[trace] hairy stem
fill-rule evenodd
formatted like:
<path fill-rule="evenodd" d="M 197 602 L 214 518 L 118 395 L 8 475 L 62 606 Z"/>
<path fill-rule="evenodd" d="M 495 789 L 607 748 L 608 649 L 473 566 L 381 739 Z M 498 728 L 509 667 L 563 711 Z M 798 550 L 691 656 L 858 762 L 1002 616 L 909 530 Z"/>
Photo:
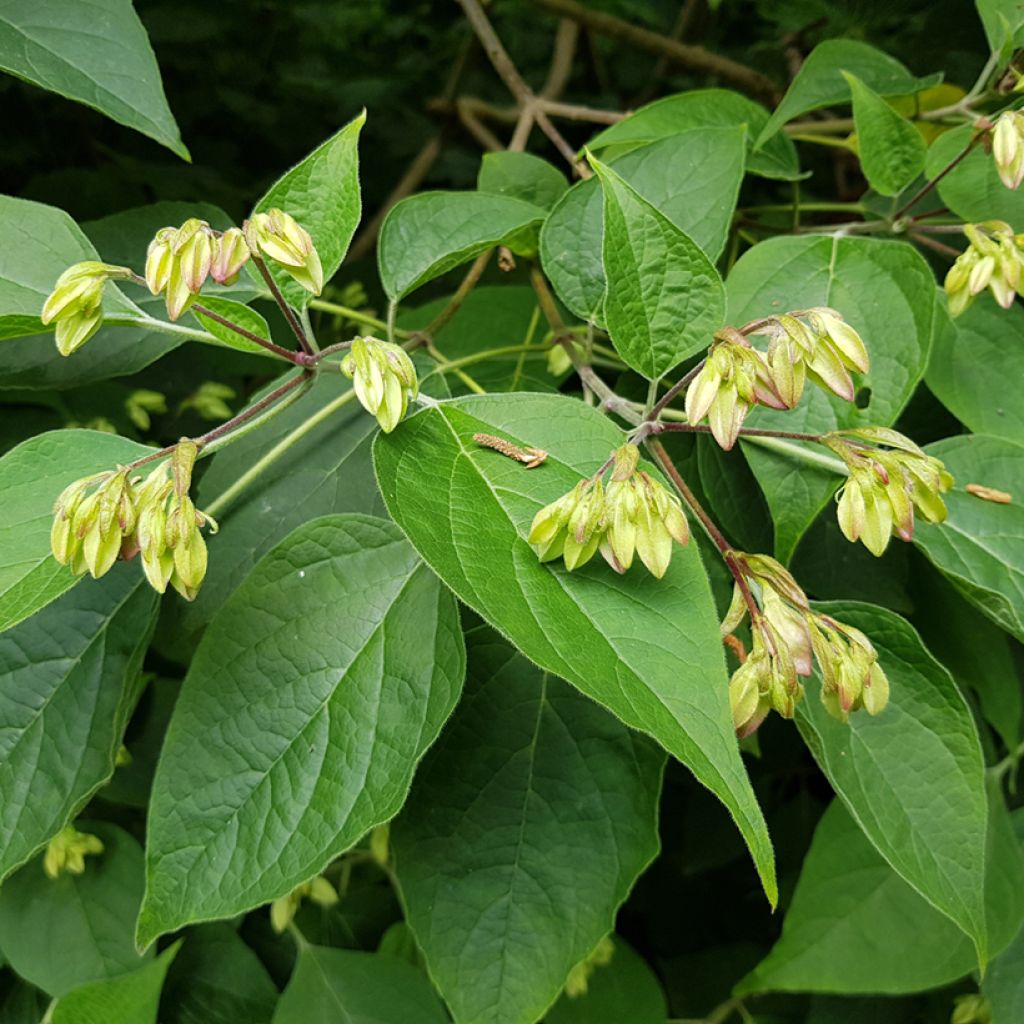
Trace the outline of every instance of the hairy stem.
<path fill-rule="evenodd" d="M 256 252 L 251 253 L 251 259 L 267 286 L 294 334 L 302 351 L 309 355 L 314 355 L 314 347 L 294 311 L 288 303 L 264 261 Z"/>
<path fill-rule="evenodd" d="M 244 338 L 258 345 L 276 357 L 286 360 L 300 366 L 309 366 L 315 362 L 315 358 L 304 352 L 297 352 L 286 349 L 269 340 L 265 339 L 203 305 L 193 302 L 192 310 L 216 322 Z"/>

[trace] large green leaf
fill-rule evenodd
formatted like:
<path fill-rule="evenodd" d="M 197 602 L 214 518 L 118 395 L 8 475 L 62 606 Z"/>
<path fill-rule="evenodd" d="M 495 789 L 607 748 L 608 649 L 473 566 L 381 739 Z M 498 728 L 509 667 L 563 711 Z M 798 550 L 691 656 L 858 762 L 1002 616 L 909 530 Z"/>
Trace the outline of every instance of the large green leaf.
<path fill-rule="evenodd" d="M 140 945 L 186 923 L 227 917 L 279 897 L 316 874 L 375 825 L 388 820 L 404 802 L 414 768 L 453 707 L 462 684 L 464 656 L 456 604 L 391 523 L 355 514 L 320 518 L 294 531 L 257 565 L 214 619 L 195 655 L 173 715 L 153 786 L 147 836 L 147 890 L 138 928 Z"/>
<path fill-rule="evenodd" d="M 254 213 L 278 207 L 293 216 L 311 235 L 321 261 L 325 280 L 330 280 L 342 262 L 361 217 L 361 196 L 358 173 L 358 140 L 366 115 L 365 110 L 315 149 L 274 183 L 255 206 Z M 298 308 L 303 308 L 312 296 L 280 268 L 271 266 L 271 271 L 289 303 Z"/>
<path fill-rule="evenodd" d="M 526 152 L 501 151 L 484 153 L 478 174 L 477 187 L 480 192 L 517 198 L 544 209 L 549 209 L 569 187 L 568 181 L 562 172 L 542 158 Z"/>
<path fill-rule="evenodd" d="M 958 484 L 945 498 L 949 513 L 946 522 L 937 526 L 925 526 L 915 532 L 915 543 L 973 604 L 1003 628 L 1024 642 L 1024 507 L 1021 503 L 1024 478 L 1024 445 L 985 435 L 960 435 L 927 446 L 928 453 L 942 460 Z M 984 500 L 964 491 L 971 482 L 1011 494 L 1014 500 L 1006 504 Z"/>
<path fill-rule="evenodd" d="M 77 822 L 79 830 L 101 837 L 104 853 L 86 858 L 85 873 L 79 876 L 63 873 L 56 879 L 47 878 L 38 859 L 25 866 L 0 888 L 0 949 L 13 969 L 23 978 L 57 998 L 82 984 L 111 978 L 140 966 L 146 958 L 136 951 L 132 935 L 143 891 L 143 852 L 137 841 L 118 827 L 107 823 Z"/>
<path fill-rule="evenodd" d="M 607 285 L 603 308 L 607 329 L 619 354 L 634 369 L 650 380 L 658 379 L 690 355 L 710 345 L 714 332 L 722 325 L 725 305 L 724 287 L 716 269 L 697 243 L 636 191 L 616 171 L 591 158 L 603 192 L 603 225 L 602 261 Z"/>
<path fill-rule="evenodd" d="M 924 168 L 926 146 L 923 138 L 914 126 L 896 111 L 872 89 L 854 75 L 844 71 L 844 76 L 852 91 L 853 110 L 859 157 L 866 178 L 874 190 L 884 196 L 895 196 L 915 180 Z"/>
<path fill-rule="evenodd" d="M 957 216 L 969 222 L 997 219 L 1006 221 L 1019 230 L 1024 223 L 1024 191 L 1008 189 L 1002 182 L 992 156 L 980 145 L 976 145 L 970 153 L 938 181 L 936 188 L 944 204 Z M 928 178 L 936 178 L 969 147 L 974 134 L 973 126 L 968 124 L 943 133 L 932 143 L 927 153 L 925 171 Z"/>
<path fill-rule="evenodd" d="M 1003 51 L 1006 46 L 1010 52 L 1024 40 L 1024 11 L 1016 0 L 975 0 L 975 5 L 984 27 L 989 46 L 994 53 Z M 998 1018 L 996 1024 L 1003 1024 Z M 1010 53 L 1006 51 L 1005 56 L 1009 57 Z"/>
<path fill-rule="evenodd" d="M 842 75 L 843 71 L 850 72 L 880 96 L 901 96 L 924 90 L 941 80 L 941 74 L 920 78 L 915 77 L 898 60 L 865 43 L 850 39 L 829 39 L 819 44 L 808 56 L 757 140 L 757 147 L 762 146 L 788 122 L 801 114 L 824 107 L 851 103 L 851 88 Z"/>
<path fill-rule="evenodd" d="M 278 998 L 277 989 L 259 958 L 246 944 L 230 924 L 221 923 L 191 928 L 187 934 L 187 939 L 168 975 L 162 998 L 161 1024 L 269 1024 Z"/>
<path fill-rule="evenodd" d="M 1017 400 L 1015 390 L 1007 389 L 1007 381 L 1024 379 L 1024 310 L 1016 305 L 1007 310 L 1002 309 L 987 294 L 980 296 L 966 312 L 937 332 L 926 376 L 928 387 L 951 412 L 973 432 L 991 435 L 1024 444 L 1024 404 Z"/>
<path fill-rule="evenodd" d="M 751 426 L 815 433 L 870 424 L 891 425 L 911 397 L 927 365 L 935 315 L 933 273 L 921 255 L 906 243 L 847 237 L 792 237 L 767 240 L 748 251 L 736 264 L 728 278 L 729 322 L 737 326 L 753 319 L 812 306 L 834 306 L 862 335 L 871 357 L 871 370 L 859 379 L 858 404 L 841 401 L 809 384 L 797 409 L 786 412 L 758 409 L 748 418 Z M 787 562 L 798 542 L 843 478 L 774 449 L 746 443 L 744 452 L 765 494 L 774 519 L 776 556 Z"/>
<path fill-rule="evenodd" d="M 705 127 L 685 131 L 644 144 L 608 161 L 613 170 L 705 251 L 712 260 L 717 258 L 725 247 L 743 174 L 743 135 L 734 127 Z M 604 221 L 601 182 L 592 178 L 576 184 L 555 206 L 541 229 L 540 256 L 545 271 L 563 302 L 583 320 L 604 323 L 603 304 L 607 285 L 601 253 Z"/>
<path fill-rule="evenodd" d="M 861 993 L 908 993 L 943 986 L 976 970 L 976 954 L 969 939 L 947 918 L 925 901 L 886 863 L 837 799 L 827 810 L 816 831 L 784 922 L 782 935 L 769 954 L 738 987 L 738 992 L 787 991 Z M 1019 881 L 1024 862 L 1001 798 L 993 799 L 989 835 L 986 891 L 993 954 L 1005 948 L 1019 926 L 1024 907 Z"/>
<path fill-rule="evenodd" d="M 631 1024 L 665 1024 L 668 1013 L 665 996 L 657 977 L 648 964 L 621 939 L 616 938 L 611 962 L 595 970 L 589 977 L 586 992 L 572 996 L 564 995 L 545 1016 L 543 1024 L 622 1024 L 627 1021 Z"/>
<path fill-rule="evenodd" d="M 161 991 L 167 971 L 179 949 L 179 942 L 162 952 L 158 957 L 131 972 L 106 980 L 89 983 L 73 990 L 59 1000 L 53 1009 L 52 1024 L 157 1024 L 157 1014 Z"/>
<path fill-rule="evenodd" d="M 1024 928 L 1022 928 L 1012 943 L 992 963 L 988 972 L 982 981 L 981 988 L 983 994 L 991 1004 L 993 1024 L 1011 1024 L 1024 1018 Z"/>
<path fill-rule="evenodd" d="M 157 598 L 135 565 L 120 566 L 101 581 L 80 586 L 45 609 L 0 636 L 0 848 L 0 879 L 4 878 L 56 835 L 96 789 L 114 772 L 114 762 L 136 694 L 137 678 L 155 619 Z"/>
<path fill-rule="evenodd" d="M 24 442 L 0 459 L 0 491 L 4 496 L 4 520 L 0 528 L 0 630 L 9 628 L 45 606 L 76 583 L 77 579 L 68 568 L 59 565 L 50 555 L 50 533 L 54 502 L 63 489 L 77 479 L 137 458 L 153 450 L 122 437 L 94 431 L 62 430 L 41 434 Z"/>
<path fill-rule="evenodd" d="M 234 485 L 260 458 L 284 444 L 279 459 L 270 463 L 224 509 L 214 508 L 221 530 L 209 541 L 210 556 L 207 576 L 195 602 L 167 602 L 158 640 L 161 649 L 178 660 L 186 659 L 207 623 L 261 557 L 295 528 L 318 516 L 344 512 L 379 513 L 384 509 L 373 476 L 369 444 L 377 424 L 353 399 L 338 407 L 343 396 L 354 398 L 344 377 L 325 372 L 305 397 L 262 427 L 214 455 L 197 488 L 197 505 L 204 509 Z"/>
<path fill-rule="evenodd" d="M 311 946 L 306 946 L 300 952 L 294 972 L 279 1002 L 272 1024 L 445 1024 L 447 1016 L 424 975 L 405 961 L 385 955 Z"/>
<path fill-rule="evenodd" d="M 87 5 L 75 0 L 7 0 L 0 11 L 0 68 L 34 84 L 96 109 L 114 120 L 147 135 L 185 159 L 190 159 L 162 89 L 159 69 L 144 28 L 129 0 L 92 0 Z"/>
<path fill-rule="evenodd" d="M 607 148 L 631 146 L 647 143 L 694 128 L 743 126 L 746 132 L 747 169 L 750 173 L 773 179 L 792 180 L 801 177 L 795 145 L 786 135 L 776 135 L 755 151 L 752 146 L 769 120 L 769 113 L 764 107 L 739 93 L 724 89 L 698 89 L 663 97 L 637 110 L 622 120 L 602 131 L 588 143 L 588 149 L 595 153 Z"/>
<path fill-rule="evenodd" d="M 926 650 L 915 632 L 903 619 L 886 609 L 854 603 L 834 602 L 819 607 L 828 614 L 865 632 L 874 644 L 891 686 L 890 702 L 881 715 L 854 714 L 846 724 L 832 718 L 813 692 L 799 707 L 797 720 L 803 737 L 843 803 L 884 858 L 920 894 L 962 928 L 975 941 L 980 962 L 986 961 L 987 940 L 984 901 L 984 872 L 987 807 L 984 760 L 972 713 L 950 675 Z"/>
<path fill-rule="evenodd" d="M 621 578 L 601 562 L 571 574 L 558 564 L 541 565 L 525 538 L 535 512 L 599 469 L 623 436 L 604 415 L 576 400 L 559 396 L 521 394 L 467 398 L 441 403 L 417 413 L 391 435 L 378 435 L 374 453 L 378 479 L 389 510 L 424 558 L 461 599 L 488 620 L 540 667 L 574 684 L 630 725 L 654 737 L 727 805 L 749 845 L 770 899 L 775 899 L 773 857 L 764 822 L 739 756 L 728 705 L 724 659 L 709 585 L 694 544 L 676 554 L 662 581 L 636 569 Z M 471 441 L 473 433 L 483 431 L 551 452 L 543 466 L 533 471 Z"/>
<path fill-rule="evenodd" d="M 406 808 L 392 829 L 395 864 L 409 921 L 434 979 L 459 1024 L 533 1024 L 556 999 L 571 968 L 587 956 L 614 925 L 615 913 L 635 880 L 658 852 L 657 810 L 664 756 L 660 749 L 562 681 L 541 670 L 484 626 L 471 633 L 466 696 L 443 738 L 425 762 Z"/>
<path fill-rule="evenodd" d="M 378 245 L 378 262 L 382 286 L 391 301 L 397 301 L 423 284 L 468 261 L 495 245 L 506 244 L 515 251 L 529 253 L 535 250 L 535 234 L 545 216 L 545 210 L 521 199 L 479 192 L 437 192 L 420 193 L 401 200 L 389 212 L 382 225 Z"/>

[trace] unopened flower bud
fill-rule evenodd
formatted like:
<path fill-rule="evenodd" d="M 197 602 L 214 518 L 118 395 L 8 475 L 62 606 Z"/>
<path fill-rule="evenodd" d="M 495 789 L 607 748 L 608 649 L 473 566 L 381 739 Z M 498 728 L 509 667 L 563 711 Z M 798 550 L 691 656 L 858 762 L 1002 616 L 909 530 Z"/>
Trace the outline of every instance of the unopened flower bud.
<path fill-rule="evenodd" d="M 954 1007 L 950 1020 L 950 1024 L 992 1024 L 992 1008 L 989 1000 L 979 993 L 956 996 L 954 1003 Z"/>
<path fill-rule="evenodd" d="M 255 213 L 244 225 L 245 240 L 251 253 L 260 252 L 278 264 L 304 288 L 315 295 L 319 295 L 323 288 L 324 280 L 320 258 L 309 234 L 292 216 L 277 208 L 261 213 Z"/>
<path fill-rule="evenodd" d="M 243 233 L 238 227 L 230 227 L 219 238 L 215 238 L 213 246 L 214 253 L 210 268 L 210 276 L 218 283 L 228 285 L 233 284 L 251 255 Z"/>
<path fill-rule="evenodd" d="M 130 269 L 94 261 L 84 261 L 73 265 L 62 273 L 44 304 L 40 316 L 42 324 L 56 323 L 55 336 L 57 347 L 61 355 L 68 356 L 87 342 L 102 325 L 102 296 L 106 281 L 114 279 L 126 279 L 132 275 Z"/>
<path fill-rule="evenodd" d="M 342 361 L 341 369 L 352 381 L 357 398 L 366 410 L 375 416 L 385 433 L 391 432 L 405 415 L 410 397 L 415 398 L 418 393 L 418 381 L 415 369 L 409 356 L 400 346 L 371 337 L 357 337 L 353 341 L 349 352 Z"/>
<path fill-rule="evenodd" d="M 289 926 L 304 899 L 308 899 L 322 907 L 331 907 L 338 903 L 339 899 L 337 891 L 331 883 L 320 874 L 309 881 L 298 886 L 285 896 L 272 902 L 270 913 L 272 929 L 278 934 L 283 933 Z"/>
<path fill-rule="evenodd" d="M 1015 110 L 1007 110 L 1000 115 L 992 132 L 992 155 L 1001 181 L 1008 189 L 1016 190 L 1024 179 L 1024 115 Z"/>
<path fill-rule="evenodd" d="M 65 872 L 74 875 L 82 875 L 85 871 L 85 857 L 101 854 L 105 847 L 97 836 L 80 832 L 71 825 L 68 825 L 49 842 L 43 858 L 43 869 L 48 878 L 55 879 Z"/>
<path fill-rule="evenodd" d="M 1021 239 L 1006 222 L 992 220 L 979 224 L 968 224 L 963 227 L 970 244 L 957 259 L 946 275 L 945 285 L 950 315 L 956 317 L 967 309 L 977 295 L 988 289 L 1001 307 L 1008 308 L 1013 304 L 1024 269 L 1024 250 Z"/>
<path fill-rule="evenodd" d="M 159 294 L 167 286 L 173 260 L 173 242 L 178 229 L 171 227 L 165 227 L 159 230 L 148 245 L 145 269 L 145 277 L 148 288 L 153 295 Z"/>

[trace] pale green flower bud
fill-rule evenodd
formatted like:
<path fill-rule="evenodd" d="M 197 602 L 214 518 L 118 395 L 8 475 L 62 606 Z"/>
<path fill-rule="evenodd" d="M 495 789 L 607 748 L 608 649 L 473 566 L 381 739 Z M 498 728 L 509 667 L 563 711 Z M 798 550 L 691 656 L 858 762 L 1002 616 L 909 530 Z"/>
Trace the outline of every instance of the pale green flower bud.
<path fill-rule="evenodd" d="M 762 601 L 764 614 L 775 633 L 781 646 L 785 648 L 792 662 L 796 675 L 805 677 L 811 675 L 812 663 L 812 649 L 810 632 L 806 614 L 798 611 L 785 601 L 771 587 L 765 587 L 762 592 Z"/>
<path fill-rule="evenodd" d="M 712 354 L 705 365 L 690 384 L 687 390 L 685 402 L 685 410 L 688 423 L 697 424 L 706 416 L 711 405 L 718 393 L 722 378 Z"/>
<path fill-rule="evenodd" d="M 221 236 L 213 239 L 213 257 L 210 268 L 210 276 L 218 283 L 228 285 L 233 284 L 244 266 L 250 257 L 250 252 L 243 233 L 238 227 L 231 227 L 223 232 Z"/>
<path fill-rule="evenodd" d="M 1005 111 L 998 118 L 992 134 L 992 154 L 1001 181 L 1008 189 L 1016 190 L 1024 179 L 1024 117 L 1017 111 Z"/>
<path fill-rule="evenodd" d="M 405 415 L 410 397 L 415 398 L 418 393 L 418 381 L 415 369 L 409 356 L 400 346 L 371 337 L 357 337 L 353 341 L 349 352 L 341 363 L 342 372 L 352 380 L 356 396 L 365 409 L 376 417 L 382 429 L 387 433 L 391 432 Z"/>
<path fill-rule="evenodd" d="M 587 481 L 580 481 L 571 491 L 538 511 L 534 518 L 527 539 L 537 552 L 542 562 L 550 561 L 561 556 L 569 518 L 581 497 Z"/>
<path fill-rule="evenodd" d="M 55 879 L 65 872 L 74 875 L 83 875 L 85 870 L 85 857 L 101 854 L 105 847 L 97 836 L 80 832 L 71 825 L 68 825 L 49 842 L 43 858 L 43 869 L 48 878 Z"/>
<path fill-rule="evenodd" d="M 579 998 L 587 993 L 589 989 L 589 981 L 596 970 L 609 964 L 613 957 L 615 950 L 612 940 L 606 936 L 598 944 L 589 956 L 573 967 L 568 974 L 564 987 L 565 996 L 571 999 Z"/>
<path fill-rule="evenodd" d="M 274 931 L 279 934 L 286 930 L 293 919 L 303 900 L 307 898 L 318 905 L 326 908 L 337 904 L 339 900 L 338 892 L 325 877 L 319 875 L 298 886 L 285 896 L 272 902 L 270 912 L 271 924 Z"/>
<path fill-rule="evenodd" d="M 955 997 L 954 1009 L 950 1019 L 950 1024 L 992 1024 L 992 1008 L 987 998 L 980 994 L 969 994 Z"/>
<path fill-rule="evenodd" d="M 321 262 L 311 237 L 288 213 L 276 208 L 263 213 L 255 213 L 244 226 L 245 239 L 251 252 L 259 251 L 278 264 L 304 288 L 315 295 L 319 295 L 323 288 L 324 280 Z"/>
<path fill-rule="evenodd" d="M 102 296 L 106 281 L 114 279 L 125 279 L 131 277 L 131 269 L 93 261 L 83 261 L 70 267 L 62 273 L 44 304 L 40 317 L 43 324 L 56 322 L 55 335 L 56 344 L 61 355 L 68 356 L 87 342 L 102 325 Z"/>
<path fill-rule="evenodd" d="M 173 261 L 173 243 L 178 230 L 170 226 L 159 229 L 149 244 L 145 266 L 145 278 L 147 286 L 153 295 L 159 294 L 167 286 Z"/>
<path fill-rule="evenodd" d="M 828 344 L 847 368 L 862 373 L 868 372 L 870 364 L 868 352 L 858 332 L 848 324 L 836 310 L 824 306 L 808 310 L 808 317 L 821 342 Z"/>
<path fill-rule="evenodd" d="M 571 571 L 589 561 L 598 549 L 603 531 L 603 520 L 605 508 L 604 488 L 601 481 L 597 480 L 590 488 L 586 489 L 569 516 L 563 548 L 563 559 L 567 569 Z"/>
<path fill-rule="evenodd" d="M 821 387 L 832 392 L 845 401 L 853 401 L 855 396 L 855 387 L 849 371 L 835 349 L 830 344 L 820 344 L 807 362 L 807 370 L 812 379 Z"/>

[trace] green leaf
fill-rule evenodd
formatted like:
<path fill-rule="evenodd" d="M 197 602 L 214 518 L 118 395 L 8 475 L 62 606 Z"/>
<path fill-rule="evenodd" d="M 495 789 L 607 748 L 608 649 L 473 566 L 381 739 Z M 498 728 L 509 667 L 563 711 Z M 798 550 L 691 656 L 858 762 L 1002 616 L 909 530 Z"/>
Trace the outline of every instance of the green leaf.
<path fill-rule="evenodd" d="M 966 936 L 908 885 L 879 855 L 837 799 L 820 821 L 783 923 L 782 935 L 765 960 L 736 988 L 738 993 L 781 991 L 903 994 L 943 986 L 972 972 L 977 966 L 975 951 Z M 986 893 L 993 953 L 1004 949 L 1019 925 L 1024 908 L 1019 882 L 1024 861 L 1000 796 L 991 805 Z"/>
<path fill-rule="evenodd" d="M 761 132 L 756 144 L 759 149 L 787 123 L 800 115 L 816 109 L 851 103 L 851 89 L 841 72 L 849 72 L 880 96 L 902 96 L 925 90 L 941 81 L 942 75 L 936 74 L 921 78 L 915 77 L 896 59 L 866 43 L 850 39 L 829 39 L 816 46 L 803 63 L 782 100 Z"/>
<path fill-rule="evenodd" d="M 384 510 L 373 476 L 369 444 L 377 425 L 355 400 L 347 382 L 339 374 L 323 373 L 306 396 L 259 429 L 215 454 L 198 485 L 196 501 L 199 508 L 207 508 L 237 482 L 264 457 L 276 452 L 280 457 L 270 462 L 226 507 L 212 506 L 221 529 L 211 541 L 208 573 L 196 601 L 168 603 L 157 639 L 161 650 L 177 660 L 186 660 L 207 623 L 259 560 L 295 528 L 319 516 L 344 512 L 378 514 Z"/>
<path fill-rule="evenodd" d="M 578 687 L 629 725 L 656 738 L 726 804 L 751 849 L 770 900 L 775 898 L 772 852 L 762 817 L 740 759 L 728 705 L 724 659 L 709 585 L 694 544 L 676 552 L 666 576 L 660 581 L 637 569 L 622 577 L 597 561 L 571 574 L 560 565 L 542 565 L 524 538 L 535 513 L 600 467 L 624 435 L 599 412 L 567 397 L 520 394 L 459 399 L 424 409 L 390 435 L 379 434 L 373 450 L 378 478 L 388 509 L 430 566 L 461 599 L 505 635 L 534 663 Z M 472 442 L 472 434 L 482 431 L 506 437 L 517 444 L 541 447 L 550 453 L 543 467 L 532 471 Z"/>
<path fill-rule="evenodd" d="M 858 377 L 858 404 L 845 402 L 809 384 L 801 403 L 791 412 L 756 409 L 747 420 L 750 426 L 789 431 L 817 433 L 871 424 L 891 426 L 911 397 L 927 366 L 935 316 L 934 275 L 924 258 L 906 243 L 851 237 L 791 237 L 766 240 L 748 251 L 733 267 L 727 283 L 729 302 L 728 323 L 738 326 L 757 318 L 812 306 L 834 306 L 862 336 L 871 358 L 870 373 Z M 842 476 L 799 460 L 786 452 L 786 445 L 775 448 L 744 442 L 745 455 L 766 496 L 775 524 L 775 554 L 788 562 L 798 541 L 841 483 Z"/>
<path fill-rule="evenodd" d="M 533 1024 L 556 999 L 570 971 L 613 929 L 616 912 L 638 876 L 658 853 L 657 810 L 664 756 L 661 750 L 565 683 L 531 664 L 523 655 L 482 626 L 469 635 L 467 690 L 458 712 L 420 772 L 406 808 L 392 827 L 392 845 L 407 916 L 434 979 L 459 1024 Z"/>
<path fill-rule="evenodd" d="M 22 79 L 97 110 L 117 122 L 143 133 L 188 161 L 189 155 L 164 95 L 159 69 L 145 30 L 129 0 L 92 0 L 87 5 L 73 0 L 7 0 L 0 15 L 0 68 Z"/>
<path fill-rule="evenodd" d="M 990 968 L 981 983 L 981 992 L 991 1003 L 993 1024 L 1005 1024 L 1024 1019 L 1024 928 L 1022 928 L 1012 943 L 991 963 Z"/>
<path fill-rule="evenodd" d="M 201 304 L 221 317 L 228 319 L 252 333 L 268 340 L 272 340 L 269 327 L 263 316 L 240 302 L 223 298 L 203 295 Z M 236 350 L 263 356 L 270 355 L 265 348 L 247 339 L 238 333 L 198 311 L 192 310 L 193 314 L 203 328 L 213 335 L 217 343 Z"/>
<path fill-rule="evenodd" d="M 714 333 L 722 324 L 725 305 L 724 285 L 712 263 L 697 244 L 608 166 L 591 157 L 603 194 L 603 235 L 602 258 L 607 284 L 603 314 L 614 345 L 627 364 L 649 379 L 657 380 L 688 356 L 708 346 Z"/>
<path fill-rule="evenodd" d="M 137 678 L 155 620 L 157 599 L 136 565 L 119 567 L 103 579 L 75 589 L 44 610 L 0 636 L 0 762 L 0 880 L 24 863 L 64 827 L 84 803 L 113 774 L 115 758 L 136 696 Z"/>
<path fill-rule="evenodd" d="M 924 167 L 926 148 L 924 139 L 914 126 L 897 112 L 873 90 L 854 75 L 844 71 L 843 75 L 852 91 L 853 110 L 859 157 L 864 174 L 872 188 L 881 195 L 895 196 L 919 176 Z"/>
<path fill-rule="evenodd" d="M 0 888 L 0 948 L 13 969 L 23 978 L 56 998 L 83 984 L 112 978 L 140 966 L 147 957 L 137 954 L 132 936 L 143 890 L 143 853 L 136 839 L 110 823 L 76 822 L 78 830 L 101 837 L 104 853 L 87 857 L 84 875 L 62 874 L 56 879 L 47 878 L 38 859 L 23 868 Z"/>
<path fill-rule="evenodd" d="M 958 484 L 945 498 L 949 514 L 945 524 L 924 526 L 915 532 L 914 542 L 975 606 L 1005 630 L 1024 642 L 1024 507 L 1021 503 L 1021 483 L 1024 478 L 1024 445 L 985 435 L 960 435 L 928 446 L 925 451 L 943 461 Z M 1005 504 L 983 500 L 963 490 L 968 483 L 976 483 L 1012 494 L 1015 500 Z"/>
<path fill-rule="evenodd" d="M 378 245 L 378 260 L 381 283 L 389 299 L 397 301 L 427 282 L 466 262 L 496 245 L 505 244 L 515 252 L 528 255 L 535 251 L 535 234 L 546 214 L 542 208 L 514 197 L 476 192 L 448 192 L 437 191 L 418 194 L 399 201 L 389 212 L 382 225 Z"/>
<path fill-rule="evenodd" d="M 573 997 L 564 995 L 544 1017 L 544 1024 L 622 1024 L 625 1020 L 632 1024 L 665 1024 L 668 1012 L 665 996 L 657 977 L 645 961 L 621 939 L 616 937 L 614 941 L 615 950 L 610 963 L 597 968 L 589 979 L 586 993 Z"/>
<path fill-rule="evenodd" d="M 559 170 L 545 160 L 530 153 L 506 151 L 484 153 L 478 174 L 477 187 L 479 192 L 516 198 L 546 210 L 551 208 L 569 186 L 567 179 Z"/>
<path fill-rule="evenodd" d="M 260 960 L 229 923 L 190 928 L 183 947 L 170 971 L 164 988 L 162 1022 L 170 1024 L 270 1024 L 278 996 L 277 989 Z"/>
<path fill-rule="evenodd" d="M 361 197 L 359 181 L 358 140 L 367 114 L 363 111 L 277 180 L 257 203 L 253 212 L 262 212 L 272 208 L 279 208 L 292 215 L 311 236 L 322 264 L 325 281 L 329 281 L 343 261 L 361 217 Z M 300 310 L 313 296 L 285 272 L 268 261 L 268 266 L 289 303 Z M 250 267 L 253 277 L 262 283 L 255 269 Z"/>
<path fill-rule="evenodd" d="M 143 456 L 153 450 L 122 437 L 94 431 L 60 430 L 38 435 L 24 442 L 0 459 L 0 491 L 4 496 L 4 521 L 0 529 L 0 631 L 15 625 L 56 599 L 78 581 L 68 568 L 59 565 L 50 555 L 50 533 L 54 503 L 64 488 L 77 479 Z"/>
<path fill-rule="evenodd" d="M 972 432 L 992 435 L 1024 445 L 1024 409 L 1013 392 L 1007 390 L 1006 381 L 1024 379 L 1024 310 L 1015 305 L 1005 311 L 986 295 L 982 295 L 962 315 L 950 323 L 947 318 L 943 329 L 936 332 L 935 342 L 925 379 L 931 392 Z"/>
<path fill-rule="evenodd" d="M 384 955 L 306 945 L 300 951 L 295 969 L 278 1005 L 272 1024 L 445 1024 L 448 1018 L 425 976 L 404 960 Z"/>
<path fill-rule="evenodd" d="M 999 176 L 993 157 L 980 145 L 976 145 L 970 153 L 938 181 L 936 188 L 943 203 L 953 214 L 967 222 L 974 222 L 995 219 L 1003 220 L 1014 226 L 1024 225 L 1024 192 L 1005 188 Z M 937 178 L 970 144 L 974 134 L 974 128 L 968 124 L 943 133 L 930 145 L 926 158 L 925 174 L 930 179 Z"/>
<path fill-rule="evenodd" d="M 975 0 L 975 5 L 984 27 L 989 46 L 993 53 L 1001 53 L 1007 46 L 1011 51 L 1024 40 L 1024 14 L 1018 0 Z M 997 1024 L 1003 1023 L 997 1016 Z"/>
<path fill-rule="evenodd" d="M 54 1008 L 52 1018 L 53 1024 L 156 1024 L 161 991 L 167 971 L 180 947 L 180 942 L 164 950 L 159 957 L 129 973 L 107 980 L 90 983 L 75 989 L 60 999 Z"/>
<path fill-rule="evenodd" d="M 465 661 L 456 605 L 391 523 L 364 515 L 317 519 L 293 532 L 257 565 L 217 615 L 196 652 L 172 718 L 154 782 L 147 833 L 147 891 L 138 926 L 140 946 L 187 923 L 227 917 L 289 893 L 399 809 L 407 793 L 413 770 L 453 707 L 462 684 Z"/>
<path fill-rule="evenodd" d="M 644 144 L 695 128 L 742 126 L 746 129 L 747 169 L 750 173 L 771 179 L 794 180 L 801 177 L 795 145 L 786 135 L 777 135 L 767 141 L 760 149 L 754 150 L 752 146 L 769 120 L 769 113 L 764 107 L 739 93 L 724 89 L 699 89 L 663 97 L 637 110 L 622 120 L 602 131 L 588 143 L 588 150 L 598 153 L 605 148 Z"/>
<path fill-rule="evenodd" d="M 717 258 L 725 247 L 743 174 L 743 137 L 734 127 L 697 128 L 644 144 L 608 161 L 614 171 L 703 249 L 712 260 Z M 584 320 L 604 324 L 603 305 L 607 285 L 601 253 L 604 221 L 602 191 L 598 180 L 590 179 L 575 184 L 555 206 L 540 232 L 540 255 L 544 270 L 565 305 Z"/>
<path fill-rule="evenodd" d="M 974 940 L 982 966 L 988 956 L 984 901 L 984 872 L 987 813 L 984 759 L 971 711 L 947 671 L 931 656 L 912 627 L 889 610 L 856 603 L 832 602 L 819 607 L 828 614 L 863 631 L 875 646 L 891 687 L 890 703 L 880 715 L 855 714 L 844 725 L 830 716 L 814 692 L 799 706 L 797 722 L 803 737 L 841 800 L 880 853 L 909 884 Z"/>

